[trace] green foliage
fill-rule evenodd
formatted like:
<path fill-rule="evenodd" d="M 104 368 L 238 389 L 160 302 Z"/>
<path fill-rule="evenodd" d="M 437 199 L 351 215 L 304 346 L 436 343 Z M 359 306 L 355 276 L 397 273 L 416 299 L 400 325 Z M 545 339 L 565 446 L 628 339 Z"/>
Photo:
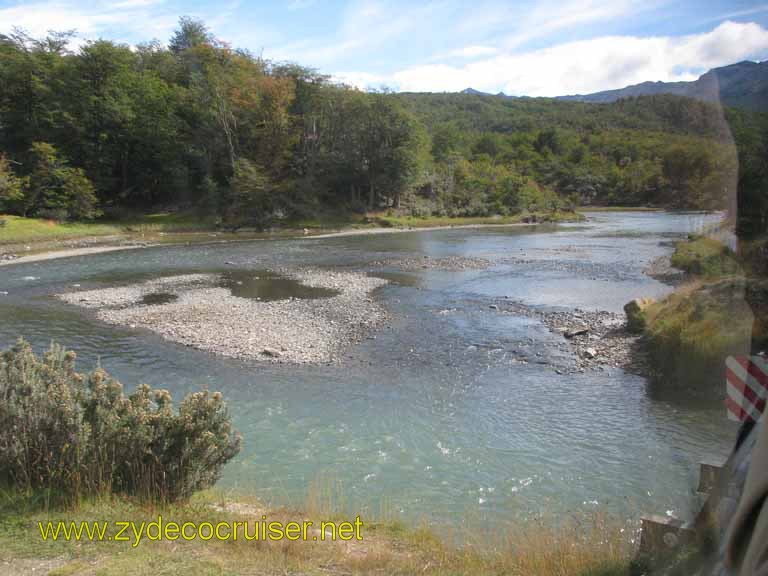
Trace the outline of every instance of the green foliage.
<path fill-rule="evenodd" d="M 32 146 L 33 168 L 29 178 L 28 193 L 24 197 L 25 211 L 45 217 L 52 216 L 57 220 L 67 219 L 88 220 L 100 215 L 100 211 L 96 208 L 97 200 L 94 187 L 81 168 L 71 168 L 60 156 L 53 145 L 43 142 L 35 142 Z"/>
<path fill-rule="evenodd" d="M 738 143 L 739 178 L 738 183 L 737 225 L 739 235 L 743 238 L 753 238 L 768 233 L 768 152 L 768 114 L 756 115 L 733 110 L 728 113 L 729 122 Z"/>
<path fill-rule="evenodd" d="M 741 273 L 741 268 L 735 255 L 729 248 L 716 240 L 710 238 L 702 237 L 688 241 L 678 242 L 671 258 L 671 264 L 675 267 L 685 271 L 692 275 L 714 277 Z"/>
<path fill-rule="evenodd" d="M 664 206 L 679 209 L 732 209 L 735 184 L 739 187 L 739 231 L 756 235 L 768 228 L 768 195 L 765 163 L 768 121 L 764 115 L 728 110 L 725 115 L 713 104 L 670 95 L 630 98 L 600 105 L 540 98 L 509 98 L 468 94 L 412 94 L 366 93 L 332 83 L 328 77 L 294 64 L 277 64 L 233 48 L 211 35 L 204 23 L 184 17 L 166 49 L 158 41 L 131 47 L 99 39 L 68 52 L 69 34 L 52 34 L 41 40 L 18 33 L 0 37 L 0 151 L 13 159 L 16 178 L 30 177 L 30 194 L 6 203 L 15 211 L 85 218 L 95 215 L 88 178 L 107 213 L 193 208 L 229 225 L 268 225 L 276 214 L 293 220 L 331 211 L 343 214 L 386 209 L 418 215 L 490 216 L 576 205 Z M 39 141 L 54 145 L 60 169 L 81 170 L 56 183 L 41 177 Z M 730 130 L 739 148 L 737 157 Z"/>
<path fill-rule="evenodd" d="M 0 211 L 15 213 L 22 209 L 25 197 L 24 190 L 24 184 L 22 179 L 18 178 L 11 169 L 9 161 L 2 155 L 0 155 Z"/>
<path fill-rule="evenodd" d="M 262 229 L 274 220 L 280 218 L 281 212 L 277 205 L 274 190 L 264 172 L 253 162 L 244 158 L 235 161 L 234 173 L 231 182 L 231 189 L 224 217 L 224 222 L 233 225 L 252 224 Z"/>
<path fill-rule="evenodd" d="M 687 389 L 700 394 L 721 394 L 726 356 L 734 354 L 748 354 L 751 346 L 753 315 L 744 298 L 744 281 L 737 278 L 729 278 L 703 284 L 695 284 L 679 290 L 660 302 L 650 305 L 645 311 L 647 343 L 652 360 L 651 364 L 657 372 L 656 381 L 674 389 Z"/>
<path fill-rule="evenodd" d="M 132 395 L 126 396 L 120 383 L 99 368 L 86 375 L 75 372 L 75 354 L 54 345 L 41 359 L 35 355 L 28 343 L 22 340 L 0 357 L 0 480 L 6 487 L 30 491 L 45 491 L 52 497 L 67 499 L 110 492 L 168 501 L 188 498 L 193 492 L 213 485 L 225 464 L 239 452 L 240 438 L 232 429 L 226 407 L 219 393 L 198 392 L 187 396 L 175 413 L 169 392 L 141 385 Z"/>
<path fill-rule="evenodd" d="M 169 47 L 171 51 L 178 54 L 202 44 L 210 43 L 212 38 L 208 31 L 206 26 L 200 21 L 187 17 L 182 17 L 179 22 L 179 29 L 174 34 L 169 43 Z"/>

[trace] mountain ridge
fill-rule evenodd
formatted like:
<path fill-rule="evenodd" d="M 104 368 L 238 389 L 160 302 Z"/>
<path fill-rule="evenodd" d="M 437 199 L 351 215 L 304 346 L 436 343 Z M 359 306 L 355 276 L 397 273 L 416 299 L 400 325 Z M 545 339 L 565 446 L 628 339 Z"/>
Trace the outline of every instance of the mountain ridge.
<path fill-rule="evenodd" d="M 621 88 L 592 93 L 557 96 L 557 100 L 586 102 L 591 103 L 609 103 L 624 98 L 660 94 L 670 94 L 688 97 L 710 102 L 721 102 L 725 105 L 766 112 L 768 108 L 768 60 L 762 62 L 744 61 L 721 67 L 711 69 L 693 81 L 664 82 L 660 81 L 647 81 Z M 462 94 L 491 95 L 469 87 L 461 91 Z M 511 99 L 526 97 L 512 96 L 500 92 L 494 96 Z"/>

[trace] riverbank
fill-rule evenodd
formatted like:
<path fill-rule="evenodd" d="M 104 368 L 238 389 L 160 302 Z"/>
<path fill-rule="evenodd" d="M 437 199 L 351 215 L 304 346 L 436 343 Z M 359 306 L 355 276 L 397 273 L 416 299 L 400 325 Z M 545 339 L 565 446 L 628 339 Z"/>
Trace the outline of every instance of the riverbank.
<path fill-rule="evenodd" d="M 237 231 L 221 231 L 211 225 L 208 229 L 194 229 L 194 223 L 185 224 L 186 220 L 158 219 L 150 224 L 134 225 L 100 225 L 95 224 L 73 225 L 62 225 L 51 222 L 5 216 L 0 217 L 10 222 L 0 229 L 0 266 L 134 248 L 176 244 L 183 245 L 294 238 L 319 239 L 360 235 L 388 234 L 426 230 L 497 228 L 516 226 L 529 226 L 543 223 L 581 221 L 585 216 L 574 213 L 558 213 L 555 217 L 550 214 L 533 214 L 499 218 L 444 218 L 428 219 L 379 216 L 349 222 L 341 228 L 328 227 L 320 221 L 296 223 L 296 227 L 275 228 L 266 232 L 244 229 Z M 30 233 L 18 232 L 23 228 L 29 228 Z M 90 234 L 89 230 L 98 230 L 103 233 Z M 303 223 L 314 228 L 298 227 Z"/>
<path fill-rule="evenodd" d="M 735 253 L 719 241 L 705 237 L 693 237 L 675 244 L 675 249 L 668 262 L 656 262 L 650 267 L 653 275 L 669 278 L 669 270 L 678 270 L 675 292 L 660 301 L 647 303 L 637 314 L 637 323 L 653 369 L 650 375 L 657 389 L 681 391 L 700 396 L 725 396 L 725 359 L 731 355 L 749 355 L 765 349 L 768 344 L 768 329 L 765 319 L 768 315 L 768 284 L 760 274 L 755 274 L 755 265 L 747 257 Z"/>
<path fill-rule="evenodd" d="M 493 531 L 462 526 L 409 528 L 398 522 L 361 516 L 360 540 L 321 540 L 320 526 L 323 521 L 354 521 L 323 499 L 310 496 L 304 510 L 273 508 L 253 498 L 229 496 L 213 491 L 196 494 L 188 504 L 142 506 L 123 498 L 109 497 L 83 502 L 69 509 L 25 510 L 23 498 L 13 503 L 6 493 L 1 502 L 4 513 L 0 522 L 0 567 L 4 573 L 20 576 L 47 574 L 62 576 L 153 574 L 173 576 L 240 574 L 327 576 L 389 574 L 439 576 L 473 576 L 479 574 L 535 574 L 539 576 L 618 576 L 627 574 L 635 551 L 632 526 L 596 515 L 553 524 L 537 521 Z M 110 522 L 110 535 L 117 531 L 117 522 L 156 523 L 160 515 L 166 527 L 169 522 L 203 524 L 247 522 L 252 535 L 254 522 L 313 522 L 307 533 L 309 541 L 246 541 L 242 536 L 238 541 L 152 539 L 147 531 L 135 547 L 136 535 L 128 532 L 129 541 L 91 541 L 84 536 L 77 542 L 42 540 L 37 522 L 82 521 Z M 460 548 L 450 543 L 459 538 L 466 544 Z"/>

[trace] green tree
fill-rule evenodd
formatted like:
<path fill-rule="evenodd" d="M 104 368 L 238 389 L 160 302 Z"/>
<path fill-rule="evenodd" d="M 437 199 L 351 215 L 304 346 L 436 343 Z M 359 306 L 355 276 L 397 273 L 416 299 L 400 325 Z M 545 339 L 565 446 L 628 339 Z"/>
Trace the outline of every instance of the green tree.
<path fill-rule="evenodd" d="M 73 219 L 92 219 L 100 215 L 93 185 L 82 169 L 69 167 L 64 159 L 59 157 L 57 150 L 50 143 L 37 142 L 32 145 L 33 168 L 29 178 L 29 192 L 26 199 L 27 209 L 37 215 Z"/>
<path fill-rule="evenodd" d="M 23 213 L 25 196 L 24 184 L 23 180 L 15 175 L 10 166 L 10 162 L 2 155 L 0 155 L 0 212 L 4 211 L 14 213 Z"/>
<path fill-rule="evenodd" d="M 212 43 L 213 39 L 204 23 L 198 20 L 186 16 L 182 16 L 179 21 L 179 28 L 174 34 L 169 43 L 169 47 L 172 52 L 177 54 L 194 47 L 204 44 Z"/>
<path fill-rule="evenodd" d="M 258 167 L 253 161 L 243 158 L 238 158 L 235 163 L 235 169 L 230 184 L 230 189 L 225 216 L 225 222 L 235 227 L 246 224 L 254 225 L 259 228 L 265 228 L 276 218 L 280 215 L 280 208 L 277 204 L 273 188 L 263 170 Z"/>

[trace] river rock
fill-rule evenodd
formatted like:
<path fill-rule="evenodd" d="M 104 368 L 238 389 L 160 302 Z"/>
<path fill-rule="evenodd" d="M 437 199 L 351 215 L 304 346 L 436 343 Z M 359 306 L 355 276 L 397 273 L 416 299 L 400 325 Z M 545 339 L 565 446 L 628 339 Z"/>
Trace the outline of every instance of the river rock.
<path fill-rule="evenodd" d="M 267 356 L 276 358 L 281 356 L 281 352 L 275 349 L 271 348 L 264 348 L 261 352 L 261 354 Z"/>
<path fill-rule="evenodd" d="M 645 317 L 644 312 L 650 304 L 654 303 L 654 300 L 650 298 L 636 298 L 629 302 L 624 306 L 624 310 L 627 317 L 627 328 L 630 332 L 637 333 L 641 333 L 645 327 Z"/>
<path fill-rule="evenodd" d="M 589 330 L 588 328 L 578 328 L 580 329 L 567 330 L 564 334 L 564 338 L 571 339 L 575 337 L 588 334 Z"/>
<path fill-rule="evenodd" d="M 597 357 L 597 352 L 595 348 L 586 348 L 583 353 L 584 357 L 589 359 L 593 359 Z"/>

